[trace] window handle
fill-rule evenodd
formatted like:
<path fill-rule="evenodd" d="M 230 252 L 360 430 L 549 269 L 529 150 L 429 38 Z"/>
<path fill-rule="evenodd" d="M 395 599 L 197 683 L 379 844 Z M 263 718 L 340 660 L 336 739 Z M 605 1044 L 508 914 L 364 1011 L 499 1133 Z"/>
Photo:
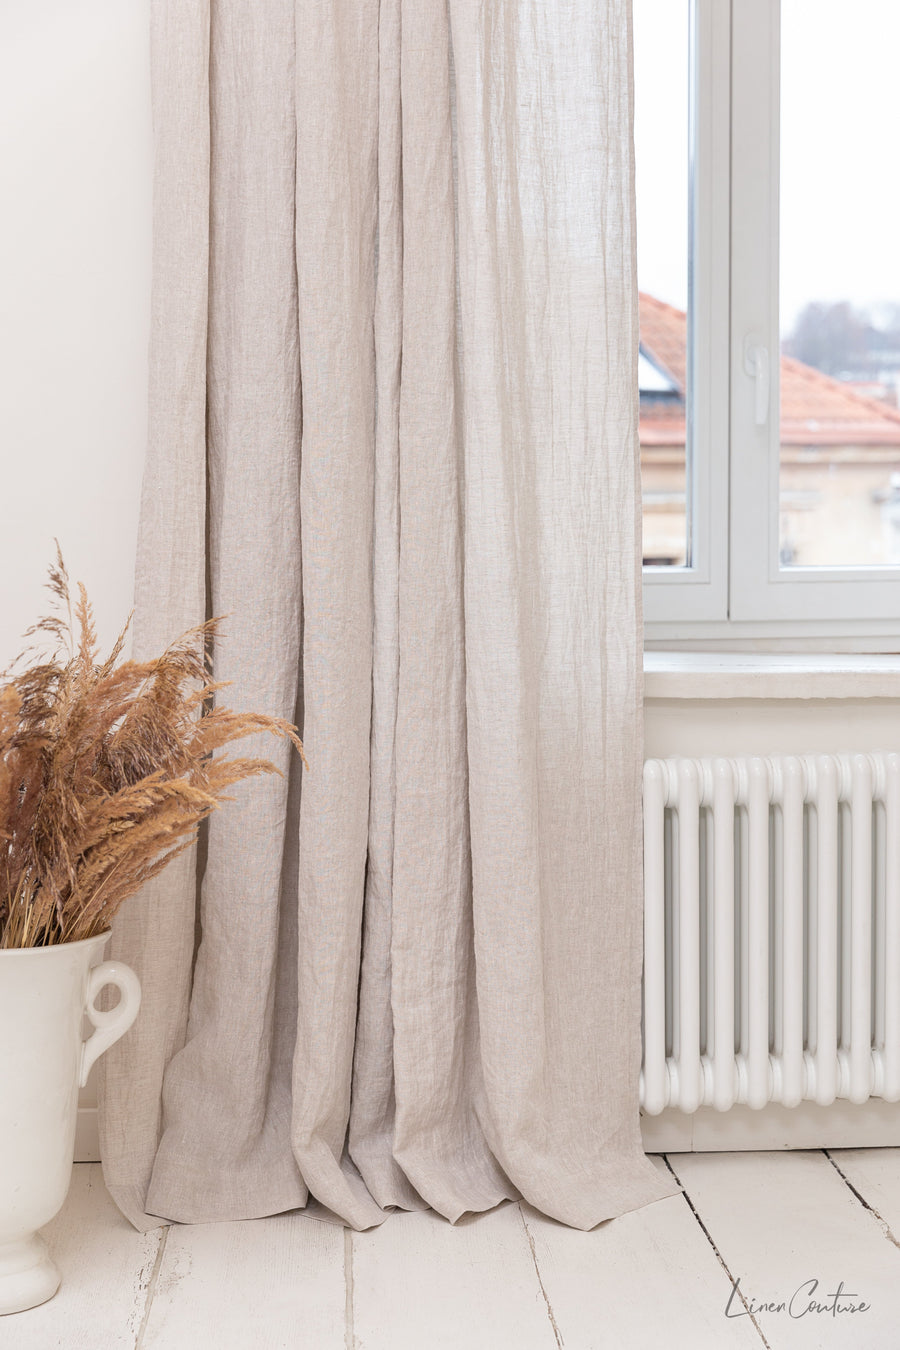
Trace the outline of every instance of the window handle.
<path fill-rule="evenodd" d="M 768 349 L 753 336 L 747 336 L 744 345 L 744 372 L 753 379 L 755 384 L 755 424 L 762 427 L 766 424 L 768 417 L 770 394 L 770 363 Z"/>

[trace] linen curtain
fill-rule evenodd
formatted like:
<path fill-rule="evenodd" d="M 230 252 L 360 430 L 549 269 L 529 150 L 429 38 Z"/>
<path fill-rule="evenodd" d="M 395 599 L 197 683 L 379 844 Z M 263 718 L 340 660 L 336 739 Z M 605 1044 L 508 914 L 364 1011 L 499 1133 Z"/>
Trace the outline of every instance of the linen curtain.
<path fill-rule="evenodd" d="M 151 420 L 137 565 L 135 651 L 148 656 L 210 613 L 229 615 L 213 663 L 229 705 L 298 719 L 310 767 L 278 742 L 250 747 L 274 758 L 285 776 L 247 782 L 210 822 L 207 836 L 121 912 L 111 951 L 139 970 L 145 1002 L 135 1028 L 103 1060 L 100 1143 L 108 1188 L 135 1226 L 262 1216 L 310 1204 L 358 1229 L 380 1222 L 391 1207 L 433 1207 L 451 1220 L 516 1196 L 581 1229 L 674 1192 L 642 1154 L 638 1114 L 641 968 L 639 562 L 636 517 L 636 312 L 629 0 L 153 0 L 152 45 L 156 164 Z"/>

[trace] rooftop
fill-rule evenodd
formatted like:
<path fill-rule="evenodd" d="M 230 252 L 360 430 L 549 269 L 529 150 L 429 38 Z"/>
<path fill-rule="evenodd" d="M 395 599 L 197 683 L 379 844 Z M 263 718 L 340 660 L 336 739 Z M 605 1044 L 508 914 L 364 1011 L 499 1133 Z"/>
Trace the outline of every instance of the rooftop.
<path fill-rule="evenodd" d="M 853 390 L 834 379 L 794 359 L 781 356 L 781 444 L 796 446 L 857 446 L 900 445 L 900 412 Z M 686 313 L 643 292 L 639 296 L 642 371 L 650 368 L 657 372 L 653 381 L 641 380 L 640 441 L 643 446 L 669 446 L 685 444 L 684 394 L 686 378 Z M 666 385 L 675 385 L 671 394 L 665 395 Z"/>

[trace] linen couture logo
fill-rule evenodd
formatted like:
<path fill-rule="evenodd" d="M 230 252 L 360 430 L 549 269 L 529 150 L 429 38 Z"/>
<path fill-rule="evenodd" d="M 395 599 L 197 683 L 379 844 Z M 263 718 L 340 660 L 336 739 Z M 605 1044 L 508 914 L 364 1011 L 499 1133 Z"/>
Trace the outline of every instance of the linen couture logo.
<path fill-rule="evenodd" d="M 845 1291 L 844 1282 L 840 1280 L 833 1292 L 825 1292 L 818 1279 L 813 1277 L 804 1281 L 785 1298 L 776 1298 L 770 1301 L 758 1302 L 740 1289 L 741 1279 L 735 1279 L 724 1311 L 726 1317 L 730 1318 L 761 1314 L 782 1314 L 795 1320 L 815 1316 L 829 1316 L 835 1319 L 840 1316 L 868 1312 L 871 1306 L 857 1294 Z"/>

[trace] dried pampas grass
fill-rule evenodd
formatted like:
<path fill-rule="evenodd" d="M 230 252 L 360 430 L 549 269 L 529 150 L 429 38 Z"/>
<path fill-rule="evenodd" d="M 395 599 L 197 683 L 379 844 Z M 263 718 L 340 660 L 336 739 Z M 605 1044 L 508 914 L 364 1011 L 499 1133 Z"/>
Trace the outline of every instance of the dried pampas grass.
<path fill-rule="evenodd" d="M 12 675 L 34 648 L 15 661 L 0 686 L 0 949 L 45 946 L 85 939 L 107 929 L 119 906 L 195 840 L 199 823 L 219 805 L 231 785 L 249 776 L 279 772 L 268 760 L 215 753 L 232 742 L 260 731 L 291 740 L 303 756 L 296 728 L 287 721 L 255 713 L 236 713 L 214 702 L 221 685 L 212 681 L 206 652 L 220 632 L 217 618 L 182 635 L 154 662 L 121 661 L 128 623 L 105 661 L 100 662 L 92 608 L 80 583 L 73 612 L 68 577 L 57 546 L 57 560 L 48 581 L 58 613 L 42 619 L 27 633 L 52 638 L 53 654 Z"/>

